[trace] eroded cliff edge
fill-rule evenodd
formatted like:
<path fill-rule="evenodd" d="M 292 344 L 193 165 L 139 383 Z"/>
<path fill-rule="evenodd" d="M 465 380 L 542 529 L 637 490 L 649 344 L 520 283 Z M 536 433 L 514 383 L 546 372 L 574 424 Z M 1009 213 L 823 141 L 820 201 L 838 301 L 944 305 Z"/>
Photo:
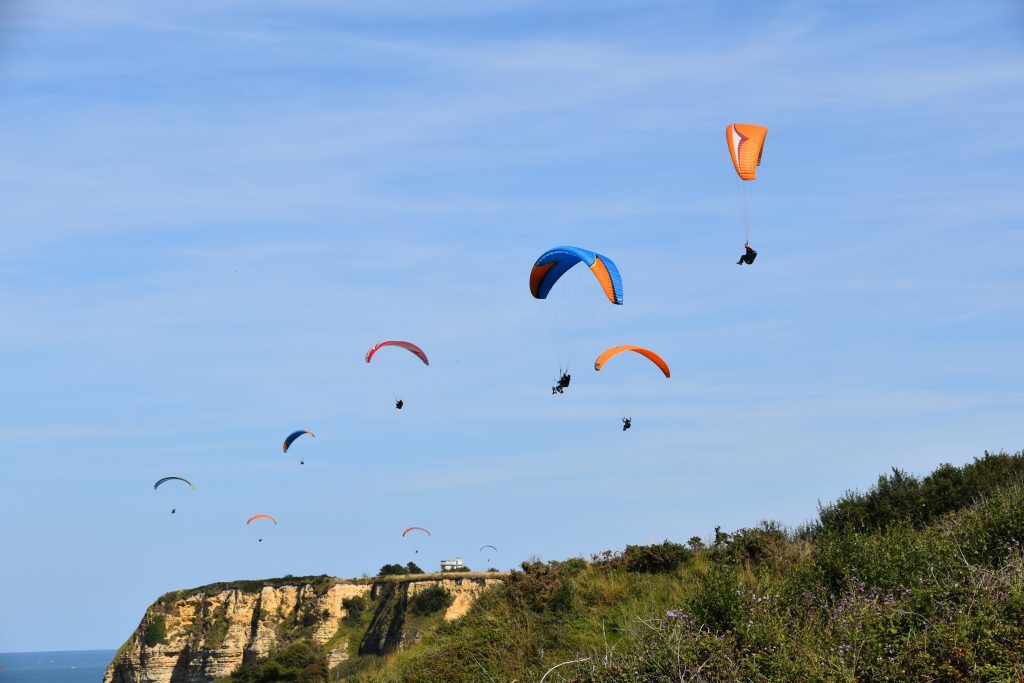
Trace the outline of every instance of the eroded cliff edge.
<path fill-rule="evenodd" d="M 263 658 L 287 644 L 305 638 L 324 650 L 332 667 L 359 655 L 385 655 L 420 637 L 438 623 L 463 616 L 484 588 L 504 580 L 501 574 L 459 574 L 451 573 L 351 580 L 322 576 L 222 583 L 165 594 L 149 607 L 135 632 L 115 655 L 104 676 L 104 683 L 206 683 L 231 674 L 242 665 Z M 407 606 L 417 594 L 440 586 L 451 596 L 450 604 L 435 615 L 409 617 Z"/>

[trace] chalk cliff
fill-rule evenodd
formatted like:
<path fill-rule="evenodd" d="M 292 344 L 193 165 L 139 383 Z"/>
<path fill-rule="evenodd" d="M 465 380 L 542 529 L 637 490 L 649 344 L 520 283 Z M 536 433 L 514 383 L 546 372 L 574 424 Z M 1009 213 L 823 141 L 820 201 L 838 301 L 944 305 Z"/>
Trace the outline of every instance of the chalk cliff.
<path fill-rule="evenodd" d="M 267 656 L 276 649 L 300 639 L 310 640 L 325 651 L 330 667 L 362 654 L 382 655 L 401 648 L 406 641 L 419 639 L 432 625 L 463 616 L 483 589 L 503 579 L 502 574 L 434 574 L 355 580 L 345 580 L 325 576 L 222 583 L 166 594 L 149 607 L 137 629 L 117 653 L 104 675 L 104 683 L 204 683 L 228 676 L 241 665 Z M 433 586 L 444 588 L 452 598 L 451 604 L 433 619 L 407 618 L 407 605 L 415 595 Z"/>

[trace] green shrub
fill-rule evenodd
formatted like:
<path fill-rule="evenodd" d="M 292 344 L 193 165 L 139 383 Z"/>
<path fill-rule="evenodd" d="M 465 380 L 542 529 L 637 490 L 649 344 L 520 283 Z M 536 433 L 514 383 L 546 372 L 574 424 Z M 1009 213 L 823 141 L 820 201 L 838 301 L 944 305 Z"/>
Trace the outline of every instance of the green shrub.
<path fill-rule="evenodd" d="M 509 598 L 514 605 L 524 607 L 535 612 L 540 612 L 546 609 L 561 586 L 561 579 L 555 566 L 538 562 L 522 562 L 521 567 L 522 571 L 514 570 L 510 572 L 505 588 Z"/>
<path fill-rule="evenodd" d="M 420 567 L 413 562 L 409 561 L 405 568 L 405 573 L 410 574 L 423 574 L 424 572 Z"/>
<path fill-rule="evenodd" d="M 607 550 L 592 556 L 595 566 L 602 570 L 623 570 L 639 573 L 667 573 L 675 570 L 692 557 L 693 551 L 680 544 L 665 540 L 661 544 L 641 545 L 627 545 L 623 552 L 614 552 Z M 571 561 L 586 563 L 578 557 Z"/>
<path fill-rule="evenodd" d="M 153 617 L 147 625 L 144 632 L 144 642 L 147 647 L 153 647 L 159 644 L 166 644 L 166 628 L 164 615 L 158 614 Z"/>
<path fill-rule="evenodd" d="M 343 598 L 341 604 L 346 611 L 346 615 L 343 619 L 343 622 L 350 624 L 358 621 L 366 609 L 368 604 L 366 598 L 361 595 L 357 595 L 347 598 Z"/>
<path fill-rule="evenodd" d="M 881 475 L 876 484 L 866 494 L 850 490 L 836 502 L 828 505 L 819 505 L 819 522 L 816 530 L 820 533 L 881 530 L 898 523 L 910 523 L 916 526 L 924 525 L 952 511 L 961 509 L 989 496 L 1003 488 L 1024 482 L 1024 452 L 994 454 L 986 451 L 983 456 L 961 467 L 944 464 L 923 479 L 919 479 L 897 468 L 893 468 L 891 475 Z"/>
<path fill-rule="evenodd" d="M 664 573 L 673 571 L 689 559 L 692 553 L 689 549 L 682 545 L 665 540 L 660 544 L 645 545 L 639 546 L 627 545 L 623 554 L 624 567 L 627 571 L 645 573 Z"/>
<path fill-rule="evenodd" d="M 733 629 L 741 607 L 740 585 L 737 573 L 731 566 L 712 566 L 699 580 L 697 589 L 689 596 L 688 611 L 697 621 L 713 631 L 722 632 Z"/>
<path fill-rule="evenodd" d="M 422 616 L 430 614 L 449 607 L 454 602 L 454 598 L 444 587 L 437 585 L 432 585 L 418 592 L 409 600 L 408 609 L 411 613 Z"/>
<path fill-rule="evenodd" d="M 403 565 L 397 564 L 384 564 L 381 568 L 377 576 L 382 577 L 386 576 L 403 575 L 407 574 L 407 569 Z"/>
<path fill-rule="evenodd" d="M 747 567 L 769 564 L 775 566 L 794 559 L 794 548 L 789 535 L 779 523 L 772 521 L 763 521 L 759 527 L 741 529 L 733 533 L 728 544 L 728 554 L 731 560 L 739 565 Z"/>
<path fill-rule="evenodd" d="M 266 658 L 240 668 L 232 676 L 232 680 L 238 683 L 277 683 L 282 682 L 305 683 L 325 683 L 328 679 L 328 670 L 326 658 L 319 648 L 304 639 L 293 643 Z"/>

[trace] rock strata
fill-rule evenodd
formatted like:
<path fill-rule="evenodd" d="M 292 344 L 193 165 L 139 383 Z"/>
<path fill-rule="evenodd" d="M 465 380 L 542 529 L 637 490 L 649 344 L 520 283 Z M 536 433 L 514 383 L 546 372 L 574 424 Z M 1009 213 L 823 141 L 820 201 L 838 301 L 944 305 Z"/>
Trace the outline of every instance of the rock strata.
<path fill-rule="evenodd" d="M 105 672 L 104 683 L 207 683 L 232 674 L 239 666 L 268 656 L 271 652 L 297 639 L 307 639 L 324 649 L 330 666 L 336 666 L 357 653 L 381 655 L 402 647 L 406 637 L 403 627 L 405 606 L 414 595 L 431 586 L 442 586 L 454 599 L 443 615 L 444 621 L 462 617 L 486 586 L 502 581 L 502 575 L 489 576 L 420 575 L 379 580 L 346 580 L 323 576 L 219 584 L 166 594 L 149 607 L 137 629 L 119 650 Z M 373 613 L 365 630 L 346 624 L 344 600 L 361 596 Z"/>

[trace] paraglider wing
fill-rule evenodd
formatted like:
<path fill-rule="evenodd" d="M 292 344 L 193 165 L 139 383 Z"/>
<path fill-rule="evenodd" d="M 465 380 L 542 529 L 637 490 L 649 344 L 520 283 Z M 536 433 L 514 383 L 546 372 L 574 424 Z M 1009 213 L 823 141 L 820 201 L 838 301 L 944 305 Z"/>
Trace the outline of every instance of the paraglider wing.
<path fill-rule="evenodd" d="M 155 490 L 167 481 L 176 480 L 184 482 L 189 485 L 193 491 L 197 490 L 194 484 L 188 480 L 184 478 L 175 476 L 170 477 L 165 477 L 160 479 L 154 484 L 153 488 Z"/>
<path fill-rule="evenodd" d="M 751 124 L 733 123 L 726 128 L 726 136 L 732 162 L 738 175 L 742 180 L 751 181 L 755 179 L 757 168 L 760 164 L 767 131 L 767 127 Z"/>
<path fill-rule="evenodd" d="M 246 522 L 247 525 L 255 520 L 260 519 L 267 519 L 271 521 L 276 525 L 277 525 L 276 519 L 268 515 L 264 514 L 258 514 L 249 518 Z"/>
<path fill-rule="evenodd" d="M 539 257 L 533 266 L 530 277 L 530 291 L 535 298 L 544 299 L 558 280 L 574 266 L 582 261 L 589 267 L 599 282 L 605 294 L 611 303 L 619 305 L 623 304 L 623 290 L 621 278 L 617 267 L 611 259 L 591 251 L 577 247 L 563 246 L 548 250 Z"/>
<path fill-rule="evenodd" d="M 498 552 L 498 550 L 495 546 L 491 545 L 483 545 L 485 546 L 481 546 L 480 550 L 481 552 L 486 548 L 490 548 L 494 550 L 496 552 Z"/>
<path fill-rule="evenodd" d="M 417 530 L 425 533 L 429 536 L 432 535 L 430 531 L 424 528 L 415 526 L 407 528 L 402 534 L 402 537 L 404 537 L 412 531 Z"/>
<path fill-rule="evenodd" d="M 311 431 L 307 430 L 297 430 L 287 436 L 283 443 L 283 452 L 286 453 L 293 442 L 302 435 L 307 434 L 312 437 L 316 436 Z"/>
<path fill-rule="evenodd" d="M 657 366 L 663 373 L 667 379 L 670 377 L 670 369 L 666 362 L 658 355 L 652 351 L 638 346 L 628 345 L 623 345 L 610 348 L 601 353 L 595 361 L 594 365 L 595 371 L 600 371 L 605 363 L 610 359 L 619 354 L 626 351 L 632 351 L 644 356 Z"/>
<path fill-rule="evenodd" d="M 366 363 L 370 363 L 372 358 L 379 349 L 389 346 L 396 346 L 409 351 L 418 357 L 424 364 L 429 366 L 429 361 L 424 351 L 419 346 L 407 341 L 390 340 L 381 342 L 375 345 L 368 350 L 365 356 Z"/>

